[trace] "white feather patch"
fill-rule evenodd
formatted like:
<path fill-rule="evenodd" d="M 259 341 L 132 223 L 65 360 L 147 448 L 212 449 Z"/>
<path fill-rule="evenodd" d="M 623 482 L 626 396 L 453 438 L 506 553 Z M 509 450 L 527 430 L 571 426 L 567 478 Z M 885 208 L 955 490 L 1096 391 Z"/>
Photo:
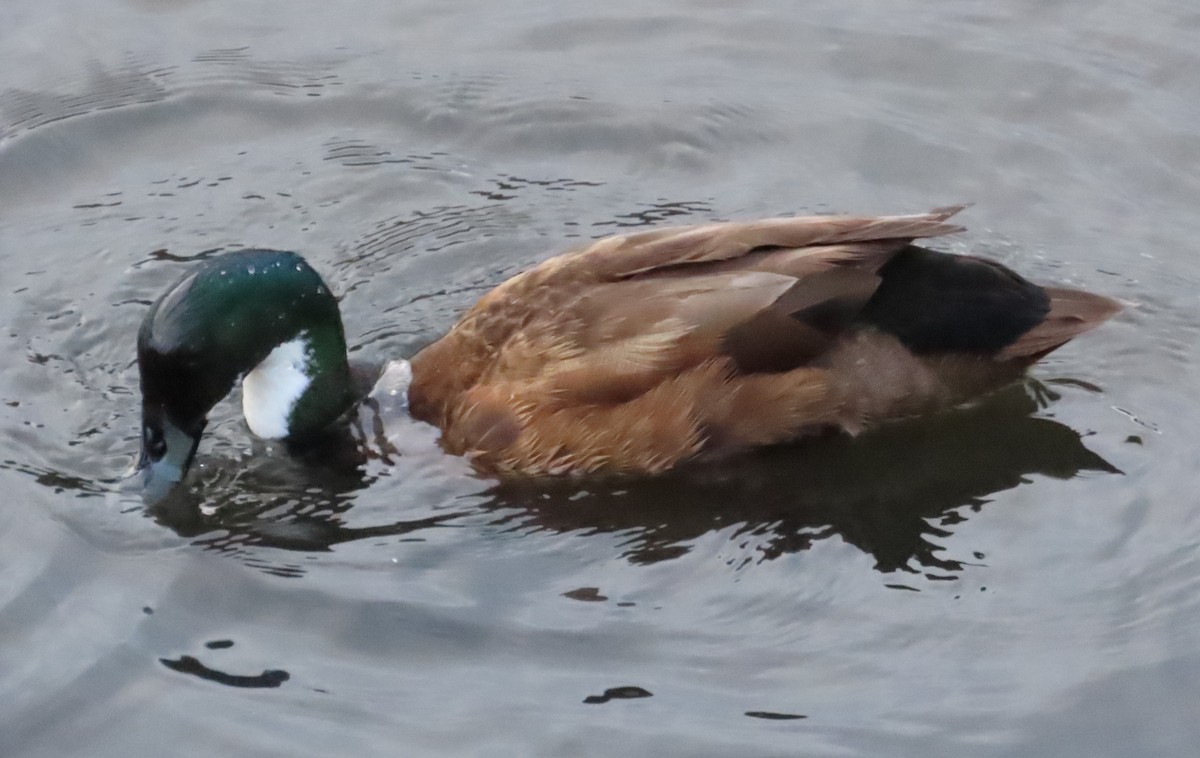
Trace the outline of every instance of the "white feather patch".
<path fill-rule="evenodd" d="M 293 408 L 311 382 L 308 372 L 308 344 L 303 334 L 278 346 L 242 380 L 242 398 L 243 414 L 252 432 L 257 436 L 268 439 L 278 439 L 288 436 L 288 421 Z"/>
<path fill-rule="evenodd" d="M 411 384 L 413 376 L 410 363 L 402 359 L 397 359 L 389 362 L 368 396 L 376 401 L 382 417 L 388 414 L 407 414 L 408 408 L 408 390 Z"/>

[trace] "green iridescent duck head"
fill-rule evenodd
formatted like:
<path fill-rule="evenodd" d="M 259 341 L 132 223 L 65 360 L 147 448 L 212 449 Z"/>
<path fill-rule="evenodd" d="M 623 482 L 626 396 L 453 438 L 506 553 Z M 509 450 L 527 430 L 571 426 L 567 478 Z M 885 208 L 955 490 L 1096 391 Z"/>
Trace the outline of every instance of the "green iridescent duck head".
<path fill-rule="evenodd" d="M 263 438 L 300 440 L 323 431 L 357 400 L 351 382 L 343 328 L 336 299 L 314 269 L 297 253 L 269 250 L 246 250 L 223 254 L 198 264 L 170 287 L 151 307 L 139 330 L 137 347 L 142 396 L 142 444 L 139 464 L 149 501 L 161 499 L 187 472 L 213 406 L 227 395 L 239 378 L 243 383 L 243 412 L 252 432 Z"/>

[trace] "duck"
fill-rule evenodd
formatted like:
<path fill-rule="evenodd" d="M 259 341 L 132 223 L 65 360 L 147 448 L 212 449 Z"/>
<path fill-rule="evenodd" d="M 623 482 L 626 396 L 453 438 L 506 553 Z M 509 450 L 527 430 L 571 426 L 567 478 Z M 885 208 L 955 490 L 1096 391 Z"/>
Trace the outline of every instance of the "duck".
<path fill-rule="evenodd" d="M 351 420 L 376 379 L 401 413 L 436 428 L 443 452 L 464 457 L 483 475 L 533 477 L 611 473 L 653 475 L 689 462 L 713 461 L 764 446 L 830 433 L 855 435 L 882 423 L 961 405 L 1017 381 L 1041 358 L 1121 311 L 1119 301 L 1076 289 L 1034 284 L 995 260 L 913 244 L 965 230 L 949 220 L 966 206 L 950 206 L 919 214 L 882 216 L 825 215 L 770 218 L 651 229 L 594 240 L 519 273 L 486 293 L 441 337 L 410 357 L 365 374 L 350 363 L 337 299 L 317 271 L 297 252 L 261 249 L 222 252 L 195 265 L 164 291 L 145 314 L 136 340 L 143 414 L 139 469 L 147 492 L 159 497 L 184 480 L 212 409 L 240 380 L 243 415 L 252 434 L 302 445 Z"/>

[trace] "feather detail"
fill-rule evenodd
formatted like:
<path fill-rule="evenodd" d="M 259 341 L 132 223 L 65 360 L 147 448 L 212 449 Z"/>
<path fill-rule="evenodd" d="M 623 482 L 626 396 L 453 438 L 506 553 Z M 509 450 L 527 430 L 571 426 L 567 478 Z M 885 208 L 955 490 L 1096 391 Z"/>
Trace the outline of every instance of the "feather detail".
<path fill-rule="evenodd" d="M 1043 289 L 1049 297 L 1050 309 L 1043 321 L 1000 352 L 1001 359 L 1024 359 L 1032 363 L 1079 335 L 1091 330 L 1118 313 L 1122 308 L 1121 304 L 1109 298 L 1073 289 L 1047 287 Z"/>
<path fill-rule="evenodd" d="M 953 206 L 929 213 L 904 216 L 867 217 L 845 216 L 815 216 L 763 219 L 758 221 L 722 223 L 651 231 L 602 240 L 587 248 L 562 256 L 577 258 L 579 264 L 606 278 L 621 278 L 633 276 L 664 267 L 736 258 L 758 248 L 794 248 L 878 240 L 911 240 L 960 232 L 964 228 L 944 222 L 965 206 Z"/>
<path fill-rule="evenodd" d="M 877 217 L 837 216 L 782 218 L 659 229 L 604 239 L 546 261 L 496 287 L 469 310 L 447 335 L 415 355 L 409 398 L 412 415 L 440 426 L 447 451 L 470 456 L 477 469 L 502 474 L 544 475 L 605 470 L 654 473 L 701 456 L 715 456 L 783 441 L 831 427 L 854 433 L 878 421 L 959 403 L 1013 380 L 1036 358 L 1115 313 L 1114 301 L 1073 291 L 1037 288 L 996 263 L 909 246 L 911 240 L 961 231 L 946 221 L 964 206 L 952 206 L 917 215 Z"/>

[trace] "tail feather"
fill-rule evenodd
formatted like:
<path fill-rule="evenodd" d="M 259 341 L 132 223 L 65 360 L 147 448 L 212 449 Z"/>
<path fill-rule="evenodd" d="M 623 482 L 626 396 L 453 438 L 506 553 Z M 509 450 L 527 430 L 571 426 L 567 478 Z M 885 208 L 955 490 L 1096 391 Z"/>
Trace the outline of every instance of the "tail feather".
<path fill-rule="evenodd" d="M 1077 336 L 1093 329 L 1122 310 L 1122 304 L 1110 298 L 1078 290 L 1064 288 L 1046 287 L 1045 291 L 1050 299 L 1050 309 L 1042 321 L 1000 352 L 998 357 L 1003 360 L 1023 359 L 1033 363 Z"/>

